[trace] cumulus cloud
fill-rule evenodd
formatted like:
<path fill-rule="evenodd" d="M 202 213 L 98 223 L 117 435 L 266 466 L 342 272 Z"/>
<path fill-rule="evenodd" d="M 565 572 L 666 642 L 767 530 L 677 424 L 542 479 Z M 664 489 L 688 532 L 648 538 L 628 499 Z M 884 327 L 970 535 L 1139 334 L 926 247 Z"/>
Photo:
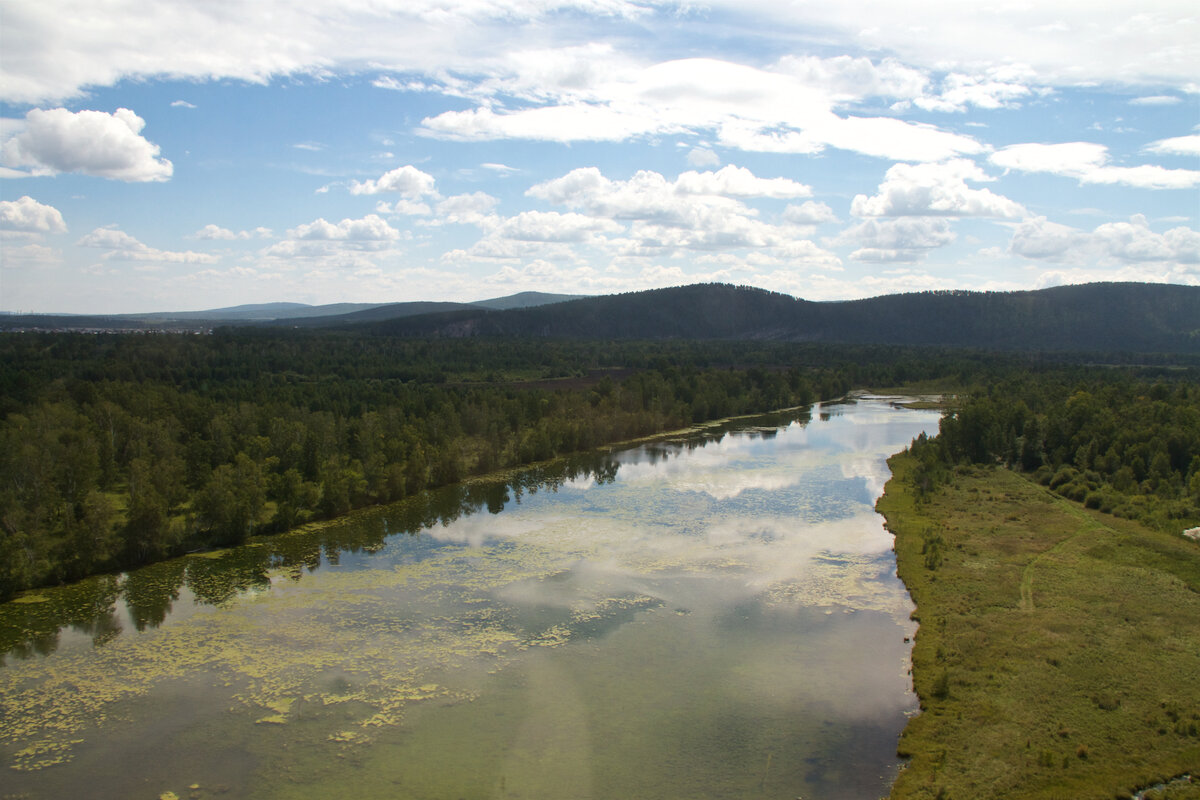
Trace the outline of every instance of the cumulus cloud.
<path fill-rule="evenodd" d="M 965 181 L 982 182 L 994 180 L 973 162 L 961 159 L 938 164 L 896 164 L 888 170 L 876 196 L 857 195 L 851 203 L 851 214 L 862 217 L 932 216 L 1017 218 L 1025 215 L 1025 210 L 1020 204 L 986 189 L 970 189 Z"/>
<path fill-rule="evenodd" d="M 453 198 L 438 206 L 440 213 L 474 222 L 486 231 L 484 237 L 467 249 L 447 253 L 448 261 L 536 259 L 554 263 L 593 259 L 578 249 L 587 248 L 610 260 L 679 257 L 685 252 L 726 253 L 737 251 L 776 263 L 803 263 L 824 268 L 838 268 L 841 259 L 804 238 L 816 223 L 833 219 L 832 211 L 824 204 L 810 201 L 781 213 L 782 225 L 760 219 L 760 211 L 742 201 L 751 198 L 775 201 L 809 195 L 810 187 L 787 178 L 760 178 L 744 168 L 730 166 L 714 172 L 686 171 L 673 180 L 646 169 L 625 180 L 611 180 L 594 167 L 578 168 L 558 178 L 531 186 L 526 195 L 568 208 L 569 212 L 526 211 L 505 219 L 492 214 L 493 199 L 485 195 Z"/>
<path fill-rule="evenodd" d="M 370 195 L 384 193 L 397 193 L 414 200 L 423 196 L 436 195 L 435 178 L 411 165 L 406 165 L 387 172 L 379 178 L 362 182 L 354 181 L 350 187 L 350 193 L 357 195 Z"/>
<path fill-rule="evenodd" d="M 696 26 L 717 26 L 731 13 L 777 52 L 793 52 L 819 30 L 822 45 L 893 54 L 893 58 L 872 64 L 860 58 L 801 60 L 792 67 L 802 77 L 827 81 L 839 97 L 870 94 L 913 95 L 919 68 L 964 73 L 1020 63 L 1056 86 L 1111 82 L 1152 86 L 1179 86 L 1195 81 L 1195 27 L 1193 10 L 1185 3 L 1144 4 L 1138 0 L 1113 0 L 1102 5 L 1020 4 L 979 11 L 969 5 L 934 1 L 782 4 L 763 0 L 713 0 L 701 7 L 686 3 L 625 0 L 500 0 L 451 4 L 440 0 L 347 4 L 333 0 L 314 0 L 300 4 L 279 0 L 230 5 L 184 0 L 167 5 L 121 0 L 99 4 L 62 0 L 49 0 L 7 7 L 3 32 L 4 64 L 0 82 L 5 102 L 34 103 L 78 95 L 88 87 L 165 75 L 194 80 L 236 79 L 264 83 L 283 75 L 390 71 L 375 82 L 407 91 L 447 90 L 445 75 L 478 75 L 478 86 L 494 81 L 497 63 L 515 71 L 521 62 L 510 54 L 586 50 L 591 47 L 556 47 L 556 43 L 586 41 L 599 23 L 614 27 L 636 20 L 637 30 L 683 17 Z M 533 59 L 537 79 L 560 95 L 596 80 L 579 58 Z M 113 20 L 137 19 L 113 37 Z M 270 36 L 263 36 L 262 19 L 271 19 Z M 601 60 L 592 59 L 594 71 L 603 72 Z"/>
<path fill-rule="evenodd" d="M 662 135 L 713 133 L 719 144 L 747 151 L 812 153 L 831 147 L 897 160 L 935 160 L 982 151 L 982 146 L 972 138 L 920 124 L 884 117 L 841 116 L 833 112 L 833 98 L 793 75 L 712 58 L 691 58 L 642 66 L 617 64 L 603 80 L 551 96 L 534 105 L 506 108 L 490 97 L 475 108 L 446 112 L 423 120 L 420 132 L 430 136 L 465 141 L 520 139 L 563 142 L 584 141 L 618 141 Z"/>
<path fill-rule="evenodd" d="M 1195 134 L 1185 136 L 1169 138 L 1153 142 L 1145 148 L 1147 151 L 1156 153 L 1200 157 L 1200 135 Z"/>
<path fill-rule="evenodd" d="M 1019 63 L 1050 85 L 1084 85 L 1102 82 L 1150 86 L 1179 85 L 1195 81 L 1196 29 L 1194 10 L 1186 3 L 1165 3 L 1149 6 L 1136 0 L 1118 0 L 1100 5 L 1051 3 L 1013 4 L 989 8 L 985 14 L 969 4 L 948 5 L 938 0 L 911 0 L 902 4 L 873 0 L 867 2 L 782 5 L 761 0 L 711 0 L 708 5 L 752 15 L 748 24 L 771 25 L 795 32 L 822 30 L 825 36 L 842 43 L 855 42 L 859 48 L 889 53 L 907 65 L 950 72 L 981 72 Z"/>
<path fill-rule="evenodd" d="M 104 260 L 192 264 L 209 264 L 216 263 L 220 260 L 214 255 L 189 251 L 168 251 L 151 248 L 125 232 L 114 228 L 97 228 L 77 241 L 77 246 L 101 249 L 105 252 L 100 256 Z"/>
<path fill-rule="evenodd" d="M 994 152 L 989 158 L 992 163 L 1006 169 L 1028 172 L 1043 172 L 1077 179 L 1082 184 L 1119 184 L 1148 189 L 1182 189 L 1200 185 L 1200 170 L 1170 169 L 1155 165 L 1142 165 L 1130 167 L 1114 166 L 1109 163 L 1108 149 L 1103 145 L 1084 142 L 1054 144 L 1041 144 L 1035 143 L 1011 145 Z M 1183 142 L 1166 146 L 1187 150 L 1191 137 L 1179 137 Z M 1177 142 L 1178 140 L 1169 139 L 1162 142 Z"/>
<path fill-rule="evenodd" d="M 702 147 L 694 147 L 688 153 L 686 157 L 688 163 L 693 166 L 698 167 L 712 167 L 719 166 L 721 162 L 720 158 L 713 150 Z"/>
<path fill-rule="evenodd" d="M 784 210 L 783 218 L 789 222 L 801 225 L 813 225 L 821 223 L 838 221 L 836 216 L 831 208 L 825 203 L 813 201 L 807 201 L 799 205 L 790 205 Z"/>
<path fill-rule="evenodd" d="M 971 107 L 986 109 L 994 109 L 1017 106 L 1019 101 L 1035 92 L 1024 82 L 1032 76 L 1028 74 L 1014 75 L 1011 68 L 996 68 L 983 75 L 971 75 L 959 73 L 951 73 L 942 80 L 940 94 L 918 97 L 913 100 L 913 104 L 922 109 L 941 112 L 965 112 Z"/>
<path fill-rule="evenodd" d="M 868 58 L 843 55 L 825 58 L 810 55 L 802 56 L 787 55 L 774 65 L 776 70 L 794 77 L 803 84 L 821 90 L 837 103 L 854 103 L 870 97 L 897 99 L 910 99 L 922 96 L 929 81 L 928 77 L 924 72 L 905 65 L 893 58 L 885 58 L 877 63 Z"/>
<path fill-rule="evenodd" d="M 1087 235 L 1083 232 L 1071 227 L 1048 221 L 1046 217 L 1042 216 L 1023 221 L 1015 230 L 1009 246 L 1010 252 L 1031 259 L 1041 259 L 1058 260 L 1066 254 L 1079 248 L 1087 241 Z"/>
<path fill-rule="evenodd" d="M 1129 101 L 1130 105 L 1147 106 L 1159 106 L 1174 105 L 1182 102 L 1180 97 L 1168 95 L 1153 95 L 1151 96 L 1143 96 L 1134 98 Z"/>
<path fill-rule="evenodd" d="M 757 213 L 734 198 L 789 198 L 810 196 L 810 187 L 784 178 L 760 179 L 748 170 L 730 165 L 716 172 L 684 172 L 673 181 L 654 171 L 642 170 L 626 181 L 614 181 L 607 178 L 595 167 L 578 168 L 561 177 L 535 185 L 527 191 L 527 195 L 572 208 L 583 209 L 594 215 L 618 219 L 649 221 L 659 224 L 693 226 L 699 217 L 719 208 L 748 217 Z"/>
<path fill-rule="evenodd" d="M 811 196 L 811 187 L 785 178 L 759 178 L 746 168 L 729 165 L 715 172 L 685 172 L 679 175 L 675 182 L 676 191 L 684 194 L 711 195 L 748 198 L 755 197 L 786 199 Z"/>
<path fill-rule="evenodd" d="M 252 230 L 233 231 L 211 223 L 194 233 L 194 238 L 204 240 L 248 240 L 254 238 L 269 238 L 274 234 L 270 229 L 263 227 L 258 227 Z"/>
<path fill-rule="evenodd" d="M 1127 222 L 1105 223 L 1088 232 L 1049 222 L 1043 216 L 1027 220 L 1015 228 L 1009 247 L 1010 252 L 1028 259 L 1085 264 L 1098 263 L 1104 265 L 1149 263 L 1200 264 L 1200 232 L 1181 226 L 1159 233 L 1154 232 L 1143 215 L 1135 215 Z"/>
<path fill-rule="evenodd" d="M 59 108 L 50 110 L 34 109 L 26 113 L 24 129 L 0 146 L 0 161 L 7 167 L 27 170 L 35 176 L 71 172 L 129 182 L 165 181 L 171 177 L 174 168 L 170 161 L 159 157 L 160 148 L 141 136 L 145 121 L 131 110 L 122 108 L 112 113 L 88 110 L 76 112 Z"/>
<path fill-rule="evenodd" d="M 345 219 L 335 224 L 320 218 L 310 223 L 303 224 L 288 231 L 289 238 L 301 241 L 318 241 L 376 243 L 393 241 L 399 238 L 399 232 L 377 215 L 370 214 L 360 219 Z"/>
<path fill-rule="evenodd" d="M 495 230 L 495 235 L 502 238 L 534 242 L 582 242 L 590 240 L 594 234 L 602 232 L 616 232 L 624 229 L 612 221 L 574 213 L 525 211 L 502 222 Z"/>
<path fill-rule="evenodd" d="M 430 206 L 424 201 L 403 198 L 391 203 L 381 201 L 376 204 L 376 211 L 381 214 L 397 216 L 429 216 L 432 212 Z"/>
<path fill-rule="evenodd" d="M 850 256 L 852 260 L 876 262 L 909 262 L 921 260 L 928 251 L 954 242 L 955 236 L 948 219 L 925 217 L 904 217 L 890 220 L 868 219 L 847 229 L 826 244 L 858 247 Z"/>
<path fill-rule="evenodd" d="M 470 224 L 479 225 L 490 216 L 498 202 L 497 198 L 482 192 L 456 195 L 446 198 L 438 203 L 436 209 L 436 219 L 429 224 Z"/>
<path fill-rule="evenodd" d="M 67 232 L 67 228 L 61 213 L 54 207 L 40 203 L 28 196 L 23 196 L 15 201 L 0 201 L 0 231 L 37 235 Z"/>
<path fill-rule="evenodd" d="M 0 269 L 39 268 L 58 265 L 62 263 L 62 250 L 34 242 L 14 246 L 10 245 L 5 246 L 3 252 L 4 257 L 0 265 Z M 0 239 L 6 238 L 0 229 Z"/>

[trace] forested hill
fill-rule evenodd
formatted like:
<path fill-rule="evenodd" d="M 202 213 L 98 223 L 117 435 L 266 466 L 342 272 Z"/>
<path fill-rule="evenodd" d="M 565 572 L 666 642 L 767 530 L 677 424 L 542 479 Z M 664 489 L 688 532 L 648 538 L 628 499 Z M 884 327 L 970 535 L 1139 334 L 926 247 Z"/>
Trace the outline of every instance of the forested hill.
<path fill-rule="evenodd" d="M 582 299 L 534 308 L 494 311 L 475 309 L 397 319 L 370 325 L 371 333 L 413 336 L 505 336 L 621 339 L 739 339 L 950 346 L 1005 350 L 1079 351 L 1200 352 L 1200 286 L 1104 283 L 1007 293 L 947 291 L 894 295 L 854 301 L 812 302 L 754 288 L 723 285 L 698 285 Z"/>

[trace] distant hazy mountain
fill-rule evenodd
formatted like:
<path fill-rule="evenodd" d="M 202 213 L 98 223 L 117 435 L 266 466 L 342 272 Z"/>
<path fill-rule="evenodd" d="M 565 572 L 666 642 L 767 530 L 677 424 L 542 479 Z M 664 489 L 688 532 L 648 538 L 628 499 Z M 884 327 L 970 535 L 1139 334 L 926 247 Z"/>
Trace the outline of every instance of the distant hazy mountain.
<path fill-rule="evenodd" d="M 349 313 L 375 307 L 379 304 L 351 303 L 342 303 L 314 306 L 298 303 L 279 302 L 275 303 L 238 305 L 234 307 L 188 312 L 157 312 L 145 314 L 119 315 L 123 318 L 154 320 L 186 320 L 253 321 L 272 320 L 284 317 L 295 318 L 328 316 Z"/>
<path fill-rule="evenodd" d="M 505 310 L 519 308 L 535 307 L 586 298 L 586 295 L 554 294 L 535 292 L 523 292 L 505 297 L 489 300 L 477 301 L 470 304 L 496 310 Z"/>
<path fill-rule="evenodd" d="M 311 315 L 309 319 L 299 320 L 294 317 L 281 317 L 276 319 L 274 324 L 301 327 L 319 327 L 338 326 L 405 318 L 442 312 L 471 311 L 482 309 L 498 310 L 537 307 L 585 297 L 580 295 L 562 295 L 533 292 L 525 292 L 514 295 L 471 303 L 427 302 L 414 302 L 383 304 L 345 314 Z"/>
<path fill-rule="evenodd" d="M 370 330 L 380 334 L 451 336 L 494 335 L 588 338 L 638 338 L 751 339 L 950 346 L 1008 350 L 1083 351 L 1200 352 L 1200 287 L 1151 284 L 1107 283 L 1008 293 L 930 292 L 835 302 L 812 302 L 758 289 L 723 285 L 699 285 L 583 299 L 541 307 L 503 311 L 460 310 L 375 324 Z"/>
<path fill-rule="evenodd" d="M 1006 350 L 1053 351 L 1200 352 L 1200 287 L 1155 284 L 1103 283 L 1010 293 L 949 291 L 894 295 L 852 301 L 812 302 L 753 288 L 709 284 L 595 297 L 526 293 L 469 304 L 428 302 L 310 306 L 282 303 L 176 314 L 93 317 L 0 315 L 0 328 L 99 329 L 191 329 L 236 324 L 267 324 L 292 327 L 334 327 L 376 335 L 423 336 L 505 336 L 610 339 L 759 339 L 788 341 L 930 345 Z"/>
<path fill-rule="evenodd" d="M 526 308 L 580 298 L 585 296 L 525 292 L 517 294 L 473 303 L 433 302 L 372 303 L 340 303 L 319 305 L 285 302 L 240 305 L 231 307 L 197 311 L 157 312 L 111 315 L 34 314 L 26 315 L 0 313 L 0 329 L 16 329 L 29 328 L 63 330 L 189 330 L 242 323 L 250 324 L 273 323 L 298 327 L 332 326 L 372 322 L 444 311 L 481 308 L 494 309 Z"/>
<path fill-rule="evenodd" d="M 418 302 L 392 303 L 373 306 L 343 314 L 295 316 L 286 316 L 273 319 L 272 324 L 281 326 L 308 327 L 325 327 L 354 325 L 457 310 L 475 310 L 475 306 L 468 304 L 445 302 Z"/>

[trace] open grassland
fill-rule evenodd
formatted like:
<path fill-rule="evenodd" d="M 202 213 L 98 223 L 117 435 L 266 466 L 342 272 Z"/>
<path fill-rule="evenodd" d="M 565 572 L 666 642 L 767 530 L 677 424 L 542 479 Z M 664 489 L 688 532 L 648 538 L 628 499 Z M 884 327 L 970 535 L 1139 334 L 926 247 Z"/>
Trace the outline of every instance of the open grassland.
<path fill-rule="evenodd" d="M 912 486 L 913 457 L 903 454 L 892 458 L 893 477 L 877 506 L 895 535 L 899 574 L 912 592 L 920 625 L 913 652 L 913 677 L 923 710 L 909 722 L 900 740 L 899 753 L 911 759 L 893 786 L 892 798 L 935 798 L 945 800 L 1020 798 L 1071 799 L 1130 797 L 1135 790 L 1177 775 L 1200 773 L 1200 546 L 1186 539 L 1092 511 L 1055 495 L 1016 473 L 998 468 L 959 467 L 935 490 L 919 500 Z"/>

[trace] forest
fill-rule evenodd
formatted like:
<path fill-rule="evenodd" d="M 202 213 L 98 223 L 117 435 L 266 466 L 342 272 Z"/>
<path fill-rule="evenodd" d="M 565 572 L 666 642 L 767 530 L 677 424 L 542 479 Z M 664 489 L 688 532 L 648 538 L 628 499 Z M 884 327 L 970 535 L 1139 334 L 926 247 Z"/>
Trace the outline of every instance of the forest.
<path fill-rule="evenodd" d="M 31 588 L 156 561 L 185 552 L 229 545 L 482 474 L 730 416 L 804 405 L 862 387 L 934 387 L 960 397 L 935 443 L 917 443 L 926 481 L 959 461 L 1002 463 L 1034 473 L 1057 492 L 1100 509 L 1163 525 L 1200 519 L 1200 382 L 1194 357 L 1106 359 L 1110 366 L 1080 366 L 1067 356 L 1001 354 L 936 348 L 745 341 L 638 341 L 503 338 L 400 338 L 364 332 L 241 328 L 205 335 L 171 334 L 0 333 L 0 599 Z"/>
<path fill-rule="evenodd" d="M 938 437 L 915 442 L 912 449 L 920 464 L 915 477 L 919 493 L 927 493 L 948 476 L 948 470 L 956 464 L 1001 465 L 1027 474 L 1059 495 L 1110 515 L 1137 520 L 1157 529 L 1181 529 L 1200 524 L 1200 383 L 1182 373 L 1171 380 L 1140 381 L 1115 370 L 1069 379 L 1053 372 L 997 381 L 974 387 L 959 406 L 941 420 Z"/>

